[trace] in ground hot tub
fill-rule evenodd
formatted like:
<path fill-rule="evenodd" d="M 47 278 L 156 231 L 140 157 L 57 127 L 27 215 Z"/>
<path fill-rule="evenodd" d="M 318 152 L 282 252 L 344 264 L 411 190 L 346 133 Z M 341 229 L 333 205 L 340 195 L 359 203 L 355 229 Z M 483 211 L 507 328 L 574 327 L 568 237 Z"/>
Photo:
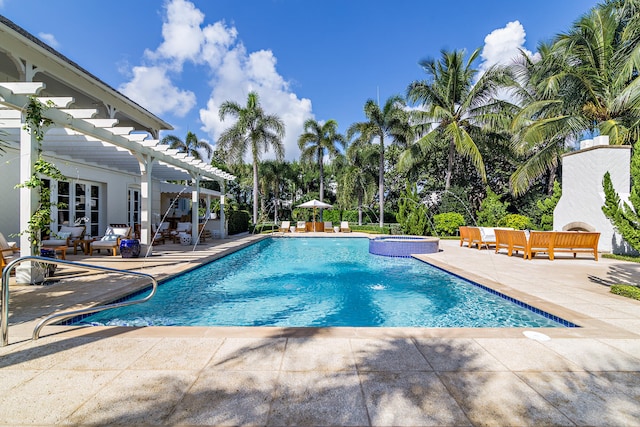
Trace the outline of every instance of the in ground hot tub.
<path fill-rule="evenodd" d="M 369 244 L 369 251 L 371 254 L 394 257 L 409 257 L 413 254 L 426 254 L 439 252 L 439 239 L 434 237 L 404 236 L 385 236 L 370 239 Z"/>

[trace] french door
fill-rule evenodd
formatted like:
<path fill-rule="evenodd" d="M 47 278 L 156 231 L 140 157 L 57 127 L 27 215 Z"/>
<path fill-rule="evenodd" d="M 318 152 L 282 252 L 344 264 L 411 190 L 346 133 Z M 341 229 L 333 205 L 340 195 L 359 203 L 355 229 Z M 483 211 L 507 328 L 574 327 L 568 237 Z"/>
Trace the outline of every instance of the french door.
<path fill-rule="evenodd" d="M 63 206 L 58 208 L 58 225 L 72 225 L 76 222 L 86 226 L 85 236 L 96 236 L 100 235 L 100 186 L 88 182 L 76 181 L 74 182 L 58 182 L 57 202 Z"/>
<path fill-rule="evenodd" d="M 136 238 L 139 238 L 138 234 L 139 232 L 140 221 L 141 199 L 141 194 L 139 189 L 135 188 L 129 188 L 128 193 L 128 222 L 129 226 L 133 227 L 134 233 L 136 234 Z"/>

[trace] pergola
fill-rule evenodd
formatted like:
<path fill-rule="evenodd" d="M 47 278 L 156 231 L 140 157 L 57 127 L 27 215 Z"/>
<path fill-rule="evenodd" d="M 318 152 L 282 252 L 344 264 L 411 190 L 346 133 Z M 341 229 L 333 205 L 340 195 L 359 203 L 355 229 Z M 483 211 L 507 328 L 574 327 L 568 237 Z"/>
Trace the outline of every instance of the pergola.
<path fill-rule="evenodd" d="M 3 132 L 2 141 L 20 150 L 20 182 L 25 182 L 33 173 L 38 150 L 38 142 L 25 128 L 24 108 L 33 97 L 52 106 L 44 111 L 44 117 L 54 122 L 46 131 L 42 145 L 43 154 L 140 176 L 141 210 L 141 242 L 148 245 L 151 241 L 151 211 L 154 181 L 192 181 L 192 225 L 197 233 L 200 183 L 205 180 L 217 180 L 224 195 L 224 181 L 234 179 L 234 176 L 158 142 L 159 130 L 172 130 L 172 127 L 50 47 L 0 15 L 0 76 L 7 80 L 0 82 L 0 128 Z M 37 205 L 37 194 L 26 188 L 20 188 L 20 229 L 26 229 L 30 217 Z M 23 234 L 20 243 L 24 255 L 28 255 L 29 247 L 27 236 Z"/>

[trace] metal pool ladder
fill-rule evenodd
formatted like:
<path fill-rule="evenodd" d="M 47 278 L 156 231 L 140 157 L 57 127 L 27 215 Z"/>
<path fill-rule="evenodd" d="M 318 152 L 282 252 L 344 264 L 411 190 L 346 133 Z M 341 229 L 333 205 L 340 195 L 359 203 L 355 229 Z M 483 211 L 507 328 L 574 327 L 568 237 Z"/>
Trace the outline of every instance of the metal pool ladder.
<path fill-rule="evenodd" d="M 94 313 L 113 308 L 123 307 L 146 302 L 154 296 L 157 290 L 158 284 L 156 279 L 149 274 L 126 270 L 93 265 L 51 258 L 36 256 L 25 256 L 12 261 L 6 265 L 2 272 L 2 278 L 0 290 L 1 301 L 0 312 L 1 341 L 0 346 L 8 346 L 9 295 L 9 281 L 10 273 L 14 266 L 26 261 L 36 261 L 43 264 L 64 265 L 106 272 L 132 275 L 147 278 L 151 281 L 152 289 L 150 293 L 144 298 L 139 300 L 125 301 L 57 313 L 50 315 L 39 322 L 34 329 L 32 339 L 37 340 L 43 327 L 56 320 L 72 317 L 84 314 Z"/>

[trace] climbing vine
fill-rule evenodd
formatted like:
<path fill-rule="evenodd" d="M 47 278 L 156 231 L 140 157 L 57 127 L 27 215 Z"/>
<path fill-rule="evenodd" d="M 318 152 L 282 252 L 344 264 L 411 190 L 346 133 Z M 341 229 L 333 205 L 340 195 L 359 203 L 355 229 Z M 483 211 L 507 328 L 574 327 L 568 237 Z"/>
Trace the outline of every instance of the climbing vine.
<path fill-rule="evenodd" d="M 28 188 L 38 192 L 39 196 L 38 206 L 29 220 L 27 229 L 19 234 L 28 234 L 31 245 L 32 253 L 37 254 L 41 242 L 42 230 L 48 229 L 52 221 L 51 215 L 53 207 L 64 208 L 67 204 L 51 202 L 51 190 L 46 186 L 45 177 L 54 180 L 63 181 L 67 179 L 56 166 L 43 158 L 41 145 L 47 127 L 52 125 L 53 121 L 45 117 L 43 113 L 54 104 L 50 102 L 45 105 L 33 96 L 25 107 L 25 123 L 24 128 L 38 141 L 38 157 L 34 165 L 34 174 L 27 180 L 14 188 Z"/>

